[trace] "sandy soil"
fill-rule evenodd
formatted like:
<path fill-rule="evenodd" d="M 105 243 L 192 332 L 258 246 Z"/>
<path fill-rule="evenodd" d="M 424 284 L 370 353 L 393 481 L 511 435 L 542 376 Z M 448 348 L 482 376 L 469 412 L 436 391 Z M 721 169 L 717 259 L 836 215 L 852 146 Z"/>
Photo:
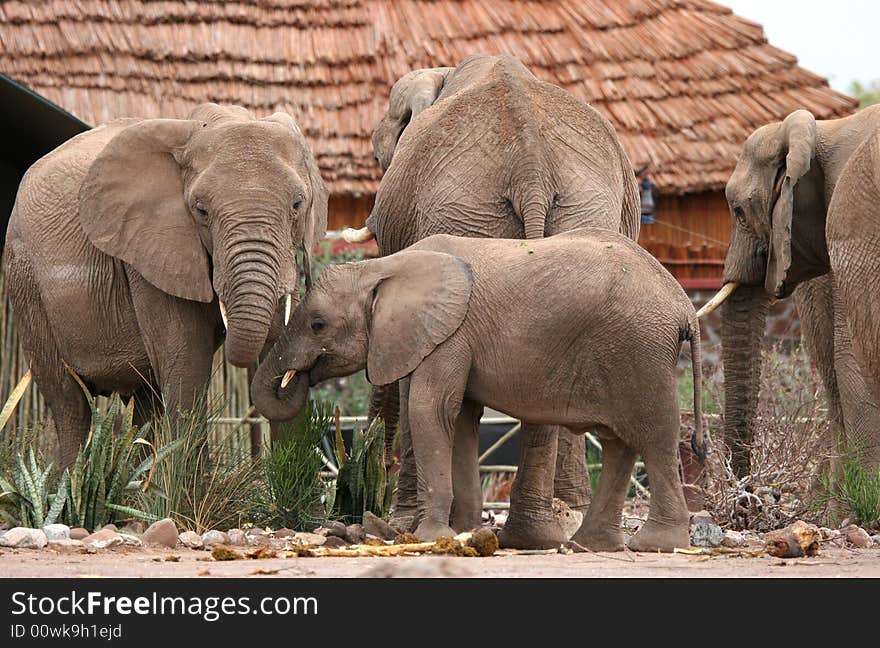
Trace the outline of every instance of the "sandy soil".
<path fill-rule="evenodd" d="M 880 577 L 880 548 L 859 550 L 824 547 L 819 557 L 784 561 L 774 557 L 660 555 L 652 554 L 497 555 L 489 558 L 442 558 L 433 556 L 389 558 L 303 558 L 206 562 L 207 552 L 186 550 L 130 550 L 108 551 L 92 554 L 29 550 L 3 549 L 0 555 L 0 577 L 249 577 L 260 578 L 283 577 L 363 577 L 378 566 L 401 575 L 422 576 L 438 574 L 479 577 L 641 577 L 645 578 L 724 577 Z M 179 562 L 165 562 L 165 556 L 179 556 Z M 257 574 L 256 569 L 270 574 Z"/>

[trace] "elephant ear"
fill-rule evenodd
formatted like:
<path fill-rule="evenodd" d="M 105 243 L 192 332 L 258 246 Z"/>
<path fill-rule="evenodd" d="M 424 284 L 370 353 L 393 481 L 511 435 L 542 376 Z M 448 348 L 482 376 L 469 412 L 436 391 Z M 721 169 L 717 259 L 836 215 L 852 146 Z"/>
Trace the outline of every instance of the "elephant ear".
<path fill-rule="evenodd" d="M 103 252 L 130 265 L 154 286 L 171 295 L 185 299 L 208 303 L 214 298 L 208 256 L 184 199 L 180 166 L 175 157 L 202 122 L 189 120 L 153 119 L 138 122 L 124 129 L 109 142 L 92 164 L 79 191 L 78 206 L 80 222 L 89 241 Z"/>
<path fill-rule="evenodd" d="M 785 167 L 782 172 L 778 198 L 771 214 L 771 231 L 769 245 L 767 271 L 765 277 L 765 288 L 768 293 L 775 296 L 783 296 L 785 291 L 785 281 L 791 268 L 792 258 L 792 224 L 794 204 L 794 193 L 797 182 L 809 172 L 816 145 L 816 124 L 814 116 L 803 109 L 789 115 L 782 124 L 780 136 L 780 144 L 786 152 Z"/>
<path fill-rule="evenodd" d="M 460 326 L 467 312 L 472 283 L 471 267 L 459 258 L 444 253 L 421 250 L 409 250 L 381 259 L 366 262 L 370 269 L 366 272 L 367 289 L 373 288 L 372 313 L 369 331 L 369 344 L 367 371 L 370 382 L 375 385 L 389 384 L 409 374 L 440 344 L 451 336 Z"/>
<path fill-rule="evenodd" d="M 386 171 L 390 163 L 395 149 L 404 131 L 414 118 L 435 103 L 454 68 L 444 67 L 414 70 L 401 77 L 392 87 L 388 110 L 374 131 L 373 138 L 374 153 L 382 169 Z"/>

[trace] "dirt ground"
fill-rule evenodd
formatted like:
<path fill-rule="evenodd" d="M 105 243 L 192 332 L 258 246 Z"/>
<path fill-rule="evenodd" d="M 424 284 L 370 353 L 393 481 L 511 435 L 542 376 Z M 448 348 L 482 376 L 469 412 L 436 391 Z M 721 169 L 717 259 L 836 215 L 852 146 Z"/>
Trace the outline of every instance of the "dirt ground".
<path fill-rule="evenodd" d="M 317 577 L 343 578 L 368 576 L 375 569 L 401 576 L 419 577 L 441 575 L 477 577 L 569 578 L 574 577 L 632 577 L 649 578 L 736 577 L 784 578 L 789 577 L 880 577 L 880 548 L 862 549 L 823 548 L 818 557 L 784 561 L 770 556 L 750 557 L 736 555 L 707 556 L 619 553 L 587 553 L 567 555 L 505 555 L 500 553 L 488 558 L 397 557 L 393 558 L 302 558 L 209 562 L 202 560 L 210 555 L 206 551 L 166 550 L 109 551 L 92 554 L 64 553 L 48 549 L 42 550 L 4 549 L 0 555 L 0 577 L 246 577 L 261 578 L 284 577 L 306 578 Z M 168 555 L 179 557 L 179 562 L 164 561 Z"/>

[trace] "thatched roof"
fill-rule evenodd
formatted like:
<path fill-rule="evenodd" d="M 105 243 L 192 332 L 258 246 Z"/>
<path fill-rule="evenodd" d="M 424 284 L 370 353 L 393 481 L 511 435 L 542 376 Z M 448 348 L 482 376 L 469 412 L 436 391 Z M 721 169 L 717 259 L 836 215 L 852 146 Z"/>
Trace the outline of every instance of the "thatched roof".
<path fill-rule="evenodd" d="M 370 131 L 385 109 L 391 84 L 409 69 L 457 64 L 467 54 L 504 52 L 516 56 L 538 76 L 557 83 L 602 111 L 614 123 L 635 166 L 650 162 L 660 190 L 686 192 L 720 188 L 726 181 L 744 137 L 755 127 L 802 107 L 825 119 L 853 111 L 855 101 L 830 89 L 825 80 L 797 66 L 795 57 L 768 44 L 761 27 L 705 0 L 235 0 L 163 1 L 51 0 L 28 2 L 0 0 L 0 69 L 91 124 L 121 116 L 184 116 L 192 105 L 207 100 L 242 104 L 261 114 L 283 109 L 294 115 L 309 137 L 331 190 L 337 194 L 375 192 L 379 175 L 370 144 Z"/>

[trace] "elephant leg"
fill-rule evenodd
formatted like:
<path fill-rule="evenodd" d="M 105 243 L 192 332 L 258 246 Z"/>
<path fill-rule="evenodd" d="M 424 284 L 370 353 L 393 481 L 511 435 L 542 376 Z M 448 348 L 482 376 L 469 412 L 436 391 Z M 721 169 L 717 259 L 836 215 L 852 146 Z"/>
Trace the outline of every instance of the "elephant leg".
<path fill-rule="evenodd" d="M 557 427 L 523 424 L 520 433 L 520 453 L 518 471 L 511 492 L 509 517 L 498 537 L 502 547 L 536 549 L 559 547 L 566 539 L 557 518 L 552 512 L 552 500 L 555 458 L 557 454 Z"/>
<path fill-rule="evenodd" d="M 553 491 L 555 497 L 565 502 L 570 508 L 585 513 L 589 507 L 591 498 L 590 483 L 586 459 L 585 434 L 574 434 L 564 427 L 558 427 L 557 432 L 556 464 Z"/>
<path fill-rule="evenodd" d="M 450 525 L 458 532 L 469 531 L 480 526 L 482 519 L 482 492 L 479 468 L 479 427 L 483 409 L 482 405 L 465 398 L 455 424 L 455 432 L 453 452 L 453 503 Z"/>
<path fill-rule="evenodd" d="M 14 254 L 15 247 L 11 244 L 6 251 L 6 268 L 10 297 L 17 321 L 25 325 L 19 327 L 19 337 L 26 356 L 30 361 L 34 379 L 52 413 L 58 444 L 60 466 L 65 467 L 72 465 L 81 446 L 86 439 L 90 422 L 90 410 L 84 393 L 79 385 L 66 370 L 65 363 L 57 344 L 43 303 L 38 292 L 36 279 L 28 263 Z"/>
<path fill-rule="evenodd" d="M 855 327 L 847 318 L 848 313 L 840 295 L 836 293 L 834 301 L 834 327 L 835 371 L 837 378 L 844 433 L 838 448 L 845 451 L 845 455 L 840 457 L 835 473 L 842 469 L 843 460 L 856 456 L 865 467 L 876 468 L 880 463 L 880 412 L 870 387 L 871 373 L 866 371 L 862 354 L 857 357 L 855 344 L 863 346 L 871 342 L 866 338 L 870 333 L 870 328 Z M 858 343 L 851 334 L 852 330 L 859 330 Z M 865 322 L 869 326 L 876 326 L 876 322 Z"/>
<path fill-rule="evenodd" d="M 374 386 L 371 391 L 368 415 L 368 422 L 372 422 L 374 418 L 381 417 L 385 424 L 384 458 L 386 469 L 391 468 L 394 462 L 394 444 L 400 416 L 400 390 L 398 381 L 387 385 Z"/>
<path fill-rule="evenodd" d="M 408 416 L 411 429 L 412 446 L 418 470 L 419 523 L 414 534 L 422 541 L 430 541 L 442 536 L 452 537 L 456 534 L 449 525 L 453 496 L 453 476 L 452 457 L 456 424 L 462 405 L 470 360 L 462 350 L 447 344 L 438 348 L 416 368 L 410 378 L 408 401 Z"/>
<path fill-rule="evenodd" d="M 677 408 L 673 407 L 674 418 L 659 412 L 645 420 L 639 435 L 638 451 L 644 460 L 650 485 L 650 507 L 647 521 L 629 541 L 628 546 L 635 551 L 660 551 L 671 552 L 677 547 L 689 547 L 689 515 L 679 474 L 679 455 L 678 451 L 679 421 Z M 670 390 L 670 400 L 674 395 L 674 390 Z M 665 398 L 662 402 L 671 402 Z"/>
<path fill-rule="evenodd" d="M 204 392 L 210 376 L 213 356 L 216 346 L 211 323 L 213 305 L 178 299 L 154 287 L 132 271 L 129 276 L 132 297 L 145 348 L 158 383 L 165 405 L 165 409 L 172 423 L 176 428 L 180 412 L 192 410 L 205 396 Z"/>
<path fill-rule="evenodd" d="M 571 540 L 595 551 L 618 551 L 624 549 L 624 539 L 621 527 L 621 514 L 637 454 L 622 440 L 615 436 L 606 436 L 601 438 L 602 452 L 602 467 L 596 492 L 581 526 Z"/>
<path fill-rule="evenodd" d="M 408 402 L 410 378 L 399 380 L 399 422 L 400 434 L 399 449 L 401 466 L 398 475 L 397 483 L 392 502 L 392 514 L 390 523 L 397 528 L 412 532 L 419 521 L 418 494 L 418 472 L 416 460 L 412 444 L 412 439 L 408 411 L 409 407 Z"/>

